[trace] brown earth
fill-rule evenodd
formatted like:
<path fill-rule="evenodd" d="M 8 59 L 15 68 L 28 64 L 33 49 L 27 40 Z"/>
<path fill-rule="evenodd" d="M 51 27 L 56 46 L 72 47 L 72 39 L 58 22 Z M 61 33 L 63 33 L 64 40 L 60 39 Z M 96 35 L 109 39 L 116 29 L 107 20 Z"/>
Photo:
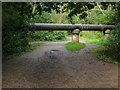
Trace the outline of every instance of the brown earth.
<path fill-rule="evenodd" d="M 91 53 L 92 48 L 98 47 L 96 46 L 98 45 L 86 43 L 86 47 L 83 49 L 82 49 L 79 51 L 72 52 L 65 49 L 65 43 L 67 42 L 48 42 L 38 47 L 33 51 L 25 54 L 21 56 L 8 61 L 4 63 L 3 64 L 3 77 L 2 83 L 3 88 L 118 88 L 118 66 L 113 64 L 107 63 L 102 61 L 98 61 Z"/>

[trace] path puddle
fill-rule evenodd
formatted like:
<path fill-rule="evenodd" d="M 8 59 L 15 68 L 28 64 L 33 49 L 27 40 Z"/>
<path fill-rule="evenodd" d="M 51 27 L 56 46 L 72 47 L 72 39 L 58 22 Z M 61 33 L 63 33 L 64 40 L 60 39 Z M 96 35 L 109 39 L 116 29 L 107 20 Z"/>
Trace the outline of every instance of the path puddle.
<path fill-rule="evenodd" d="M 50 59 L 58 59 L 61 53 L 60 54 L 60 50 L 55 49 L 47 51 L 43 54 Z"/>

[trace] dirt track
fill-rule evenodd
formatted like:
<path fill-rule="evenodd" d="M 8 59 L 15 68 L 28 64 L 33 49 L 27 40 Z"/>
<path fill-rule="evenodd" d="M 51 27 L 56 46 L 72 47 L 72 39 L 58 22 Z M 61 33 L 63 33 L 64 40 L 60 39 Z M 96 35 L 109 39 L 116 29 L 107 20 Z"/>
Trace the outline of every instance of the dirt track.
<path fill-rule="evenodd" d="M 101 61 L 98 61 L 91 53 L 91 49 L 96 47 L 98 45 L 92 44 L 90 44 L 86 43 L 86 48 L 83 49 L 79 51 L 73 52 L 72 52 L 65 50 L 65 43 L 67 42 L 50 42 L 40 46 L 33 51 L 25 54 L 20 57 L 17 58 L 9 61 L 3 64 L 3 88 L 69 88 L 67 87 L 72 88 L 117 88 L 118 86 L 118 66 L 113 64 L 106 63 Z"/>

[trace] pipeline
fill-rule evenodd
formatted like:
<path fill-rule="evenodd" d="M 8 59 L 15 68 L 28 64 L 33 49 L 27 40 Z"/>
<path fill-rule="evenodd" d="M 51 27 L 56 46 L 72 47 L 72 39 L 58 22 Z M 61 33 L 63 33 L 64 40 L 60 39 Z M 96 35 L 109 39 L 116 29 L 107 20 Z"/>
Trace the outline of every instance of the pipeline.
<path fill-rule="evenodd" d="M 95 24 L 61 24 L 47 23 L 32 23 L 30 26 L 30 30 L 36 31 L 47 30 L 69 30 L 80 29 L 81 31 L 85 30 L 88 31 L 86 30 L 93 31 L 100 31 L 109 29 L 112 30 L 116 28 L 116 25 L 107 25 L 97 24 L 99 25 Z"/>

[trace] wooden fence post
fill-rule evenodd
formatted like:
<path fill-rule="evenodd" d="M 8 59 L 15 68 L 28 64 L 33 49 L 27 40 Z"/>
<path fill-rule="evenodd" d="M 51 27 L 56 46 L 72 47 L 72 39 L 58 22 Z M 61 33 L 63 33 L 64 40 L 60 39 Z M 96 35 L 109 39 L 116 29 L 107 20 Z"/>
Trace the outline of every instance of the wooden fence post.
<path fill-rule="evenodd" d="M 74 29 L 76 30 L 72 30 L 72 43 L 79 43 L 79 36 L 80 30 L 78 29 Z"/>

